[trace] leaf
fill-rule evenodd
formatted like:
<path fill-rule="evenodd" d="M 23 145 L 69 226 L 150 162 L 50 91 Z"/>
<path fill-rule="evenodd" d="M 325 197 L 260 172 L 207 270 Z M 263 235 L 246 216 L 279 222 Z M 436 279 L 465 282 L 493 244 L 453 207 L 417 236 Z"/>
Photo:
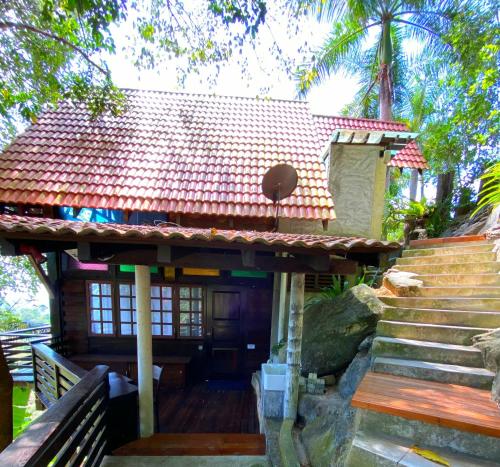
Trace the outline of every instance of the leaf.
<path fill-rule="evenodd" d="M 446 467 L 451 467 L 451 464 L 445 459 L 438 454 L 430 450 L 422 449 L 416 446 L 412 446 L 410 449 L 418 455 L 441 465 L 448 466 Z"/>

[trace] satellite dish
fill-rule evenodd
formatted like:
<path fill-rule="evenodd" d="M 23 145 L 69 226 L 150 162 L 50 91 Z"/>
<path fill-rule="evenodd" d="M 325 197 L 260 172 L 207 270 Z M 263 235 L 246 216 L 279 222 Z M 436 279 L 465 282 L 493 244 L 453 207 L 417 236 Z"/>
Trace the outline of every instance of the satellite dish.
<path fill-rule="evenodd" d="M 296 188 L 298 181 L 298 174 L 294 167 L 288 164 L 278 164 L 267 171 L 264 176 L 262 182 L 262 192 L 268 199 L 272 200 L 274 205 L 276 206 L 275 223 L 274 231 L 279 229 L 279 205 L 280 201 L 290 196 Z"/>
<path fill-rule="evenodd" d="M 278 164 L 267 171 L 264 176 L 262 182 L 262 191 L 264 195 L 275 203 L 280 201 L 286 198 L 292 194 L 296 187 L 298 182 L 298 177 L 297 172 L 294 167 L 288 164 Z"/>

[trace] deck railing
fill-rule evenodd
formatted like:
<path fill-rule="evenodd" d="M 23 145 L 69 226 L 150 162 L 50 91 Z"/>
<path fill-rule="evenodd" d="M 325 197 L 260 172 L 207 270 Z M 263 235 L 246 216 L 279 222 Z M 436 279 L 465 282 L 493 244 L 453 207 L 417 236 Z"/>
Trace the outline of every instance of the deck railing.
<path fill-rule="evenodd" d="M 34 371 L 34 376 L 33 381 L 35 393 L 40 401 L 48 408 L 52 405 L 85 377 L 87 371 L 76 365 L 56 352 L 51 348 L 43 344 L 32 344 L 32 364 Z"/>
<path fill-rule="evenodd" d="M 0 340 L 7 363 L 14 381 L 19 382 L 33 382 L 33 377 L 32 358 L 31 345 L 41 343 L 58 346 L 59 344 L 59 338 L 52 335 L 50 326 L 35 327 L 0 333 Z"/>
<path fill-rule="evenodd" d="M 66 392 L 59 398 L 12 443 L 0 454 L 0 465 L 24 467 L 31 466 L 61 466 L 65 465 L 74 466 L 99 466 L 106 451 L 107 440 L 106 425 L 106 412 L 108 400 L 108 366 L 98 366 L 84 374 L 82 378 L 75 383 L 71 390 Z M 71 376 L 74 372 L 70 369 L 66 374 Z M 61 362 L 57 362 L 59 369 Z M 45 354 L 49 353 L 45 348 Z"/>

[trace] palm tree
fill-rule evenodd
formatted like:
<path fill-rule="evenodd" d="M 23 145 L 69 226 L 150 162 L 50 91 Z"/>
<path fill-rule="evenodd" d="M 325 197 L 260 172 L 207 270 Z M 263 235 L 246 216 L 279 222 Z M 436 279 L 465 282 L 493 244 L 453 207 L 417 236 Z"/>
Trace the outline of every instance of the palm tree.
<path fill-rule="evenodd" d="M 383 120 L 393 120 L 393 100 L 400 90 L 395 88 L 395 73 L 397 69 L 406 69 L 406 61 L 411 60 L 411 53 L 403 51 L 400 43 L 405 39 L 415 39 L 420 42 L 423 52 L 427 58 L 442 56 L 444 51 L 449 47 L 442 38 L 444 33 L 448 30 L 459 2 L 455 0 L 406 0 L 303 0 L 300 7 L 307 12 L 316 12 L 320 20 L 327 20 L 332 22 L 332 32 L 310 63 L 304 65 L 298 70 L 299 92 L 305 95 L 311 86 L 323 81 L 329 74 L 342 68 L 349 73 L 357 72 L 357 67 L 348 65 L 361 62 L 371 56 L 369 80 L 363 83 L 367 97 L 376 86 L 378 90 L 378 102 L 379 118 Z M 372 32 L 376 32 L 376 41 L 374 47 L 367 52 L 364 47 Z"/>

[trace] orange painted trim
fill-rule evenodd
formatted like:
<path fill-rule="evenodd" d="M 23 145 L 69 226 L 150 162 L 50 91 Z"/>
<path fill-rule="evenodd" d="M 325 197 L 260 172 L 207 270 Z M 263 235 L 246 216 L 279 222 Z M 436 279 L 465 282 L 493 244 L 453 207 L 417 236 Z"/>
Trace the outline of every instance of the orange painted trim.
<path fill-rule="evenodd" d="M 463 236 L 437 238 L 418 240 L 414 240 L 410 241 L 410 247 L 419 247 L 436 245 L 440 245 L 450 243 L 457 243 L 478 241 L 485 240 L 486 236 L 483 234 L 479 235 Z"/>

